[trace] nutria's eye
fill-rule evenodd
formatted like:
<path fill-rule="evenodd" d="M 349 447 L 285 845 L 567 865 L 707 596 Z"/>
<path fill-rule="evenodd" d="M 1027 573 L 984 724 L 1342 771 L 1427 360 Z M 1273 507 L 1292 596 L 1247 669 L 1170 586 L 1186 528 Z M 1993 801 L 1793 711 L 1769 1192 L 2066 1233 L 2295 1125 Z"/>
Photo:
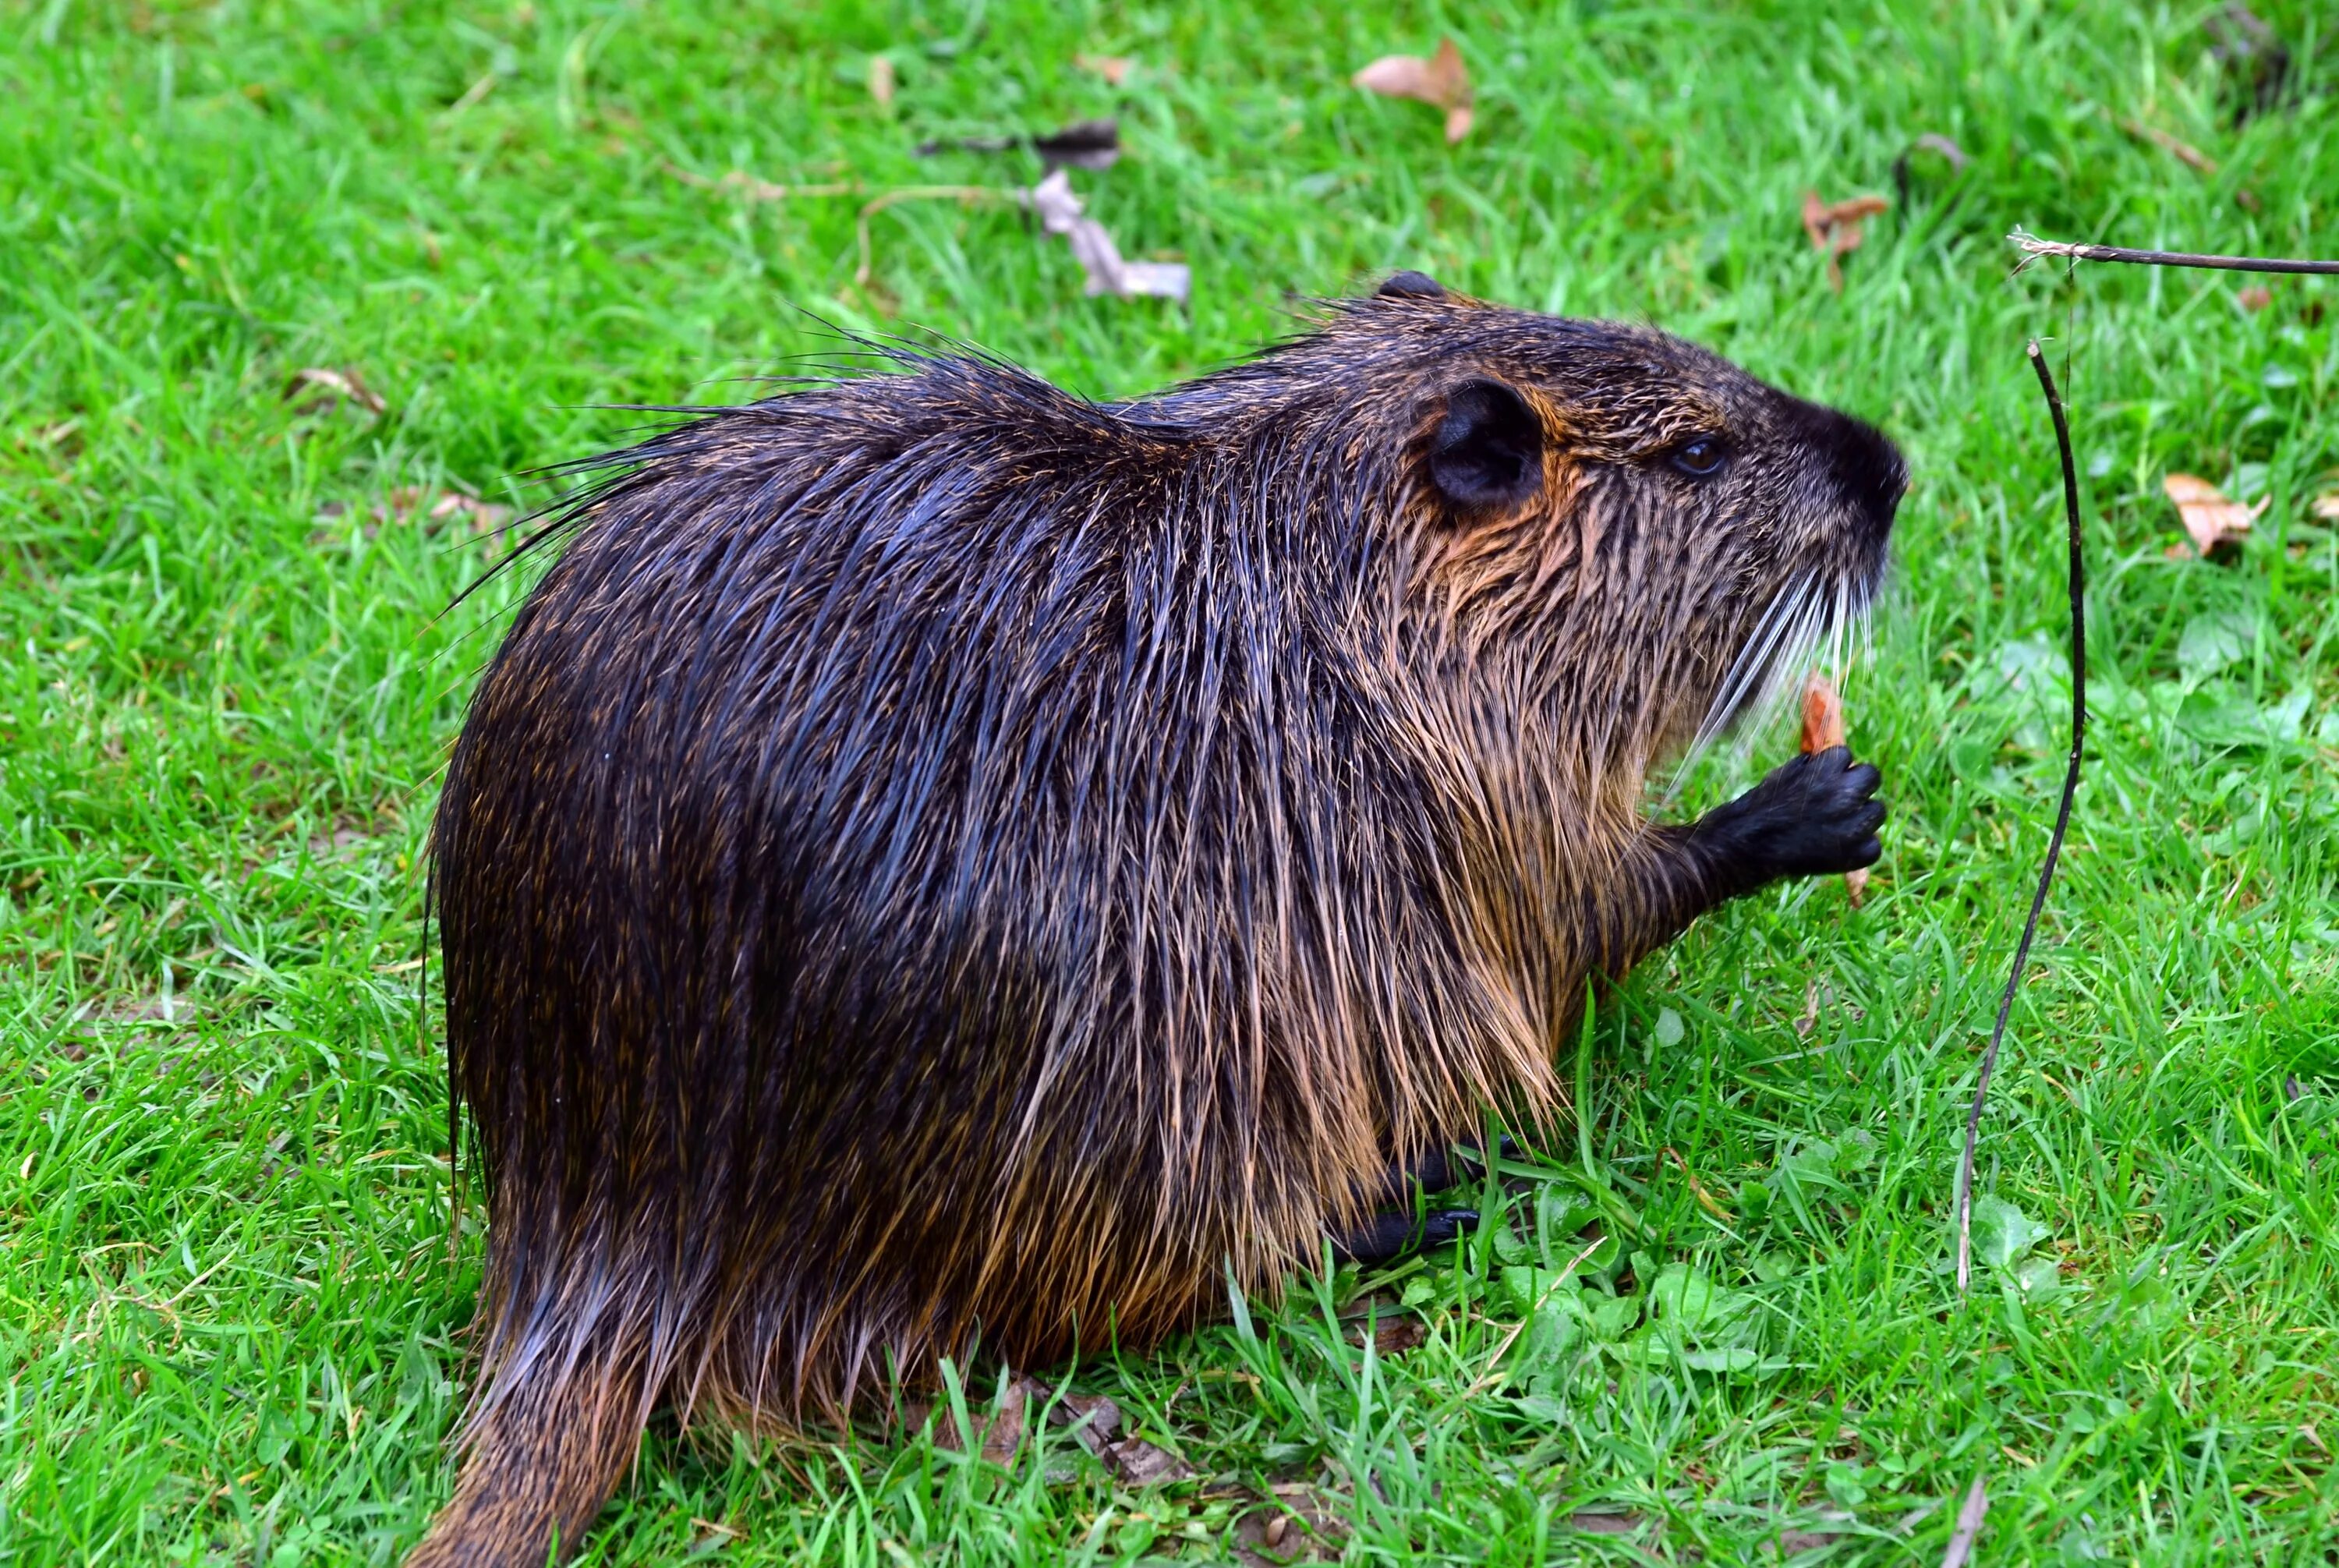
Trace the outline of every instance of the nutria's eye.
<path fill-rule="evenodd" d="M 1709 478 L 1719 472 L 1726 461 L 1727 449 L 1721 441 L 1709 438 L 1701 438 L 1690 441 L 1673 450 L 1670 458 L 1673 466 L 1682 473 L 1696 478 Z"/>

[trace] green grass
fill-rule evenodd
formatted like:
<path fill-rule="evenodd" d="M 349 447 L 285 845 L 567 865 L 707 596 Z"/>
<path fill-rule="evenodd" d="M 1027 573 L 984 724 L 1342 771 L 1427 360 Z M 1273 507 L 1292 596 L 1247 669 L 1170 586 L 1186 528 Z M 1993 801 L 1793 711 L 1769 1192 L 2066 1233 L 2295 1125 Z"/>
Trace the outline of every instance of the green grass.
<path fill-rule="evenodd" d="M 2339 288 L 2286 280 L 2252 313 L 2226 276 L 2105 269 L 2010 277 L 2006 230 L 2207 250 L 2339 255 L 2339 60 L 2310 0 L 2264 3 L 2301 63 L 2297 101 L 2235 127 L 2193 6 L 1890 4 L 1731 8 L 944 5 L 34 3 L 0 7 L 0 1562 L 388 1563 L 441 1501 L 481 1242 L 476 1201 L 449 1252 L 443 1056 L 416 985 L 427 823 L 468 686 L 524 585 L 507 578 L 447 614 L 490 552 L 463 524 L 374 513 L 406 486 L 540 502 L 529 468 L 607 447 L 642 419 L 596 405 L 736 398 L 840 326 L 956 335 L 1100 395 L 1158 387 L 1286 330 L 1295 297 L 1349 291 L 1395 264 L 1535 309 L 1650 319 L 1890 428 L 1916 469 L 1890 589 L 1848 692 L 1855 745 L 1883 767 L 1896 813 L 1871 900 L 1853 914 L 1834 883 L 1783 888 L 1705 922 L 1604 1004 L 1576 1060 L 1588 1120 L 1518 1181 L 1504 1224 L 1385 1281 L 1301 1282 L 1286 1305 L 1076 1373 L 1200 1479 L 1130 1491 L 1058 1442 L 1002 1472 L 917 1437 L 774 1450 L 657 1431 L 587 1547 L 594 1562 L 1008 1563 L 1252 1552 L 1265 1496 L 1334 1523 L 1352 1561 L 1938 1562 L 1965 1486 L 1988 1473 L 1987 1562 L 2321 1560 L 2339 1527 L 2339 547 L 2308 505 L 2339 459 Z M 1979 1176 L 1999 1260 L 1959 1299 L 1948 1210 L 1964 1109 L 2062 773 L 2061 561 L 2051 443 L 2021 345 L 2041 332 L 2067 357 L 2092 559 L 2090 761 L 2070 844 L 1987 1118 Z M 1021 157 L 914 159 L 917 141 L 1118 112 L 1130 155 L 1073 181 L 1128 252 L 1190 261 L 1193 305 L 1082 298 L 1073 261 L 1009 209 L 920 201 L 876 215 L 871 282 L 855 285 L 854 200 L 745 201 L 666 171 L 866 183 L 1029 181 Z M 1797 223 L 1801 192 L 1891 192 L 1893 159 L 1928 131 L 1972 154 L 1962 174 L 1928 153 L 1832 293 Z M 1449 151 L 1431 111 L 1347 87 L 1356 65 L 1454 34 L 1478 83 L 1478 129 Z M 2171 468 L 2270 503 L 2232 561 L 2169 560 Z M 295 370 L 354 366 L 387 401 L 380 419 L 281 395 Z M 1416 1348 L 1364 1355 L 1349 1317 L 1375 1301 L 1426 1331 Z M 2220 161 L 2206 176 L 2118 129 L 2123 115 L 2173 132 Z M 1790 744 L 1770 733 L 1697 779 L 1693 805 Z M 1071 64 L 1077 52 L 1138 58 L 1121 92 Z M 890 114 L 860 84 L 881 49 L 903 79 Z M 1594 1207 L 1617 1242 L 1579 1259 Z"/>

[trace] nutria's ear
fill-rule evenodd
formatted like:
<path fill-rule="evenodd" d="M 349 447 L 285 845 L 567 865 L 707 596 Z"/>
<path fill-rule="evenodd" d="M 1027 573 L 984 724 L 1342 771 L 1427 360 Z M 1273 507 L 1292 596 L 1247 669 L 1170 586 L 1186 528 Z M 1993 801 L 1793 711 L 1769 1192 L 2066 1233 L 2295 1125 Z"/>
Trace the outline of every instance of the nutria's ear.
<path fill-rule="evenodd" d="M 1533 497 L 1542 486 L 1545 436 L 1538 419 L 1517 391 L 1497 380 L 1478 377 L 1452 388 L 1428 439 L 1426 464 L 1431 481 L 1446 500 L 1468 510 L 1492 510 L 1515 506 Z"/>
<path fill-rule="evenodd" d="M 1436 281 L 1419 271 L 1407 270 L 1395 272 L 1377 289 L 1376 298 L 1410 298 L 1442 300 L 1446 297 L 1446 291 Z"/>

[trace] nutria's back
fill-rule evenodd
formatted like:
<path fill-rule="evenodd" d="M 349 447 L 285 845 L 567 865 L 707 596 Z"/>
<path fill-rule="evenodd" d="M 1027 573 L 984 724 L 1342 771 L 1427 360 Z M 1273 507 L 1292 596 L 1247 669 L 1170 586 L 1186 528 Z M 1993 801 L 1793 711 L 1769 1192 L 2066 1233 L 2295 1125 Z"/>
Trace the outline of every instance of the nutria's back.
<path fill-rule="evenodd" d="M 448 775 L 436 833 L 453 1084 L 475 1123 L 491 1198 L 483 1376 L 459 1494 L 417 1561 L 541 1562 L 550 1527 L 573 1543 L 663 1399 L 775 1424 L 840 1419 L 893 1375 L 916 1382 L 973 1346 L 1040 1366 L 1088 1345 L 1145 1346 L 1219 1305 L 1228 1278 L 1263 1290 L 1359 1215 L 1389 1159 L 1464 1131 L 1490 1102 L 1531 1119 L 1556 1103 L 1550 1050 L 1594 966 L 1620 970 L 1687 919 L 1665 836 L 1636 814 L 1646 769 L 1734 697 L 1724 683 L 1756 627 L 1865 602 L 1901 483 L 1897 456 L 1867 427 L 1775 393 L 1705 352 L 1651 331 L 1534 317 L 1416 287 L 1337 308 L 1318 331 L 1160 398 L 1099 407 L 990 360 L 934 357 L 703 418 L 617 458 L 482 681 Z"/>

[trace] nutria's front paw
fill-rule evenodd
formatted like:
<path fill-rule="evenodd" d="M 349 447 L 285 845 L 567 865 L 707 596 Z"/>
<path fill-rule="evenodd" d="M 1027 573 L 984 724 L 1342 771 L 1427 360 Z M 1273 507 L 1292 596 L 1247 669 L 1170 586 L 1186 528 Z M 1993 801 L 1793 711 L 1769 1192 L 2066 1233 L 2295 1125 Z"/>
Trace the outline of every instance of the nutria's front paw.
<path fill-rule="evenodd" d="M 1870 866 L 1881 855 L 1878 830 L 1887 815 L 1884 804 L 1874 797 L 1881 776 L 1872 764 L 1853 763 L 1847 747 L 1838 746 L 1790 760 L 1744 794 L 1709 814 L 1698 823 L 1697 835 L 1728 873 L 1750 887 L 1783 876 L 1838 873 Z"/>

